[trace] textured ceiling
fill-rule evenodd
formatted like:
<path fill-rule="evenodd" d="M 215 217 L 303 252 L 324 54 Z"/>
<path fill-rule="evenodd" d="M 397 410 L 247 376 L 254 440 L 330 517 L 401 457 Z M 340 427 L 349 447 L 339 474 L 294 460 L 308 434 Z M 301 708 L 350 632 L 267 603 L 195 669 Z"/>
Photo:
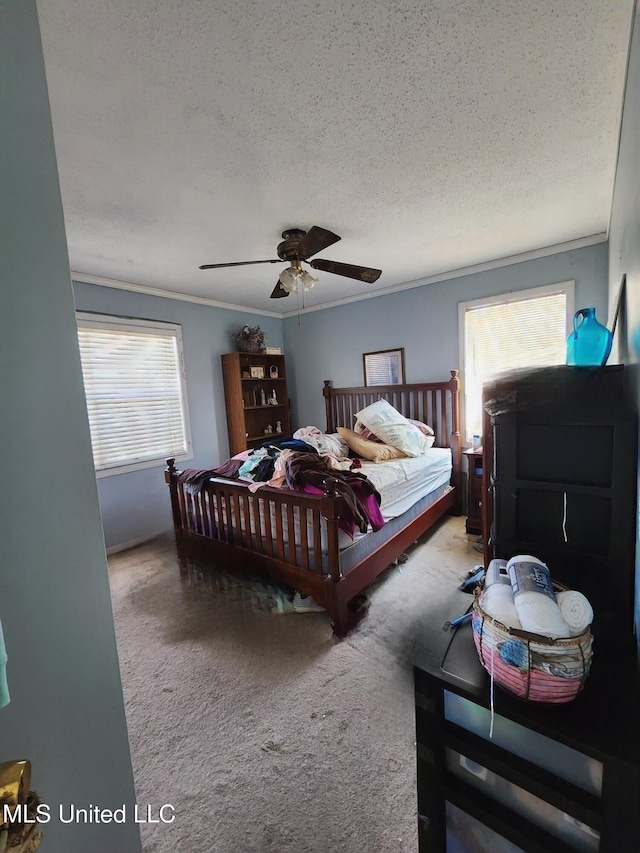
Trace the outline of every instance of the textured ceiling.
<path fill-rule="evenodd" d="M 269 300 L 282 264 L 199 271 L 199 264 L 273 258 L 283 227 L 321 225 L 344 239 L 317 256 L 383 269 L 374 286 L 325 273 L 304 301 L 309 307 L 387 289 L 473 265 L 607 232 L 633 0 L 280 0 L 44 0 L 38 3 L 72 271 L 279 313 L 296 309 L 296 298 Z"/>

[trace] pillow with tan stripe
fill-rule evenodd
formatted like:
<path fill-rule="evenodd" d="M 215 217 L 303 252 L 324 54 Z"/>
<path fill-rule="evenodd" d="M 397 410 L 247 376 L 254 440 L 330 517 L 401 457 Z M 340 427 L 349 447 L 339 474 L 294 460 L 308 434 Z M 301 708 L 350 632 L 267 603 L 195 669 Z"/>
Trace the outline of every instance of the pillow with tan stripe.
<path fill-rule="evenodd" d="M 349 429 L 342 427 L 338 427 L 338 432 L 342 438 L 353 452 L 365 459 L 376 462 L 380 462 L 398 458 L 402 458 L 407 455 L 397 448 L 380 442 L 375 442 L 364 438 L 357 433 Z"/>

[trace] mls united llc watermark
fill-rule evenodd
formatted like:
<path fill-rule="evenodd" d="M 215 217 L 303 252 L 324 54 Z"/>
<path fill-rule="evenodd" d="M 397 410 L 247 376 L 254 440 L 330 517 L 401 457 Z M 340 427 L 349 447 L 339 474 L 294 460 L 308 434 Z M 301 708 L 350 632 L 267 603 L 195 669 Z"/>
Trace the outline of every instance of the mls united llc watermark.
<path fill-rule="evenodd" d="M 10 805 L 4 804 L 2 808 L 2 818 L 0 824 L 46 824 L 55 819 L 64 824 L 94 824 L 125 823 L 129 820 L 139 824 L 148 823 L 169 824 L 175 821 L 175 807 L 169 803 L 158 806 L 136 804 L 129 806 L 125 804 L 115 809 L 102 808 L 96 805 L 80 808 L 73 805 L 61 805 L 56 809 L 41 802 L 29 816 L 26 804 Z"/>

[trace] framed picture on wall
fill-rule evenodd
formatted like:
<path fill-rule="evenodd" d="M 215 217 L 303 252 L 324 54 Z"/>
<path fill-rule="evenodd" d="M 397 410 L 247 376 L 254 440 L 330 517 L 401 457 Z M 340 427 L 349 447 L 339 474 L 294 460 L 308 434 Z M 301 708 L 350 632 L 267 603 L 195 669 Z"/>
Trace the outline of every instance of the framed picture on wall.
<path fill-rule="evenodd" d="M 626 274 L 623 274 L 611 307 L 607 325 L 613 337 L 613 344 L 611 353 L 607 361 L 608 364 L 619 363 L 624 363 L 627 359 L 627 335 L 625 305 L 626 295 Z M 615 333 L 618 328 L 618 334 Z"/>
<path fill-rule="evenodd" d="M 363 354 L 364 381 L 366 386 L 404 384 L 404 348 L 364 353 Z"/>

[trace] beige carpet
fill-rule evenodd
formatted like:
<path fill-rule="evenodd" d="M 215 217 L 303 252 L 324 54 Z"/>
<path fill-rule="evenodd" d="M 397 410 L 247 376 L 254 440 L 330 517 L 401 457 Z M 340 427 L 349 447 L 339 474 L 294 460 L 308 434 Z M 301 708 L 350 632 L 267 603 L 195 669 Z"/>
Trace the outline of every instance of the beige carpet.
<path fill-rule="evenodd" d="M 145 853 L 415 853 L 417 849 L 415 768 L 415 734 L 411 650 L 414 639 L 429 620 L 438 624 L 458 614 L 444 611 L 442 600 L 481 558 L 473 548 L 475 538 L 464 534 L 464 518 L 447 518 L 410 550 L 409 561 L 388 570 L 369 591 L 371 602 L 367 616 L 343 642 L 335 642 L 326 615 L 317 613 L 272 615 L 250 583 L 233 584 L 196 573 L 187 581 L 180 578 L 172 542 L 164 538 L 109 558 L 113 603 L 138 800 L 138 804 L 173 804 L 177 815 L 173 824 L 141 825 Z"/>

